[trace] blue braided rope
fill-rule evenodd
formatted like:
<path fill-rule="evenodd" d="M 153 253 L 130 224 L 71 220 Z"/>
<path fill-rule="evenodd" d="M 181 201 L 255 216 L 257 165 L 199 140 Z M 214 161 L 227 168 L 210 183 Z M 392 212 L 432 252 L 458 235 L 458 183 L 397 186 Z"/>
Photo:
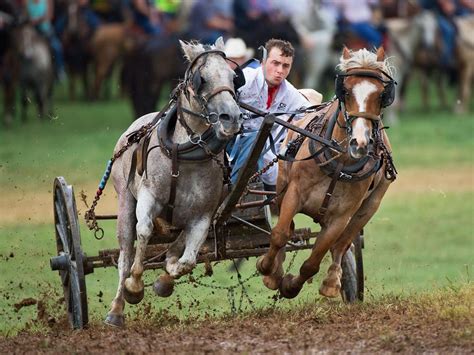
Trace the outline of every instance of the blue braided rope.
<path fill-rule="evenodd" d="M 98 189 L 101 191 L 103 191 L 105 187 L 110 176 L 113 163 L 113 161 L 112 159 L 107 162 L 107 166 L 103 176 L 99 184 Z"/>

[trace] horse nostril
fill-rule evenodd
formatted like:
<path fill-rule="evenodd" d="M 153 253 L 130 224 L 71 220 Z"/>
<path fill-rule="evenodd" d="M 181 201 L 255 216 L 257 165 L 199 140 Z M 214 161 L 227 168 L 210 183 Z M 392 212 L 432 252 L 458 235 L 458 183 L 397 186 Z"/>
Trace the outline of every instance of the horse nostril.
<path fill-rule="evenodd" d="M 228 114 L 219 114 L 219 120 L 224 121 L 229 121 L 231 118 L 232 117 Z"/>
<path fill-rule="evenodd" d="M 369 140 L 369 144 L 371 147 L 374 143 L 374 141 L 371 137 Z"/>
<path fill-rule="evenodd" d="M 352 138 L 349 143 L 350 146 L 352 147 L 357 146 L 357 140 L 356 138 Z"/>

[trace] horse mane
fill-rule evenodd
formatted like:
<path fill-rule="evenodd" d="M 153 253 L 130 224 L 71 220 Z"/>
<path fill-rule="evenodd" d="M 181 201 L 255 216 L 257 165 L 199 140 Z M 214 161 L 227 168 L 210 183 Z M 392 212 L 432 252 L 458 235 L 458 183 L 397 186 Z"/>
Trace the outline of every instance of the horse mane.
<path fill-rule="evenodd" d="M 391 58 L 386 58 L 382 61 L 377 61 L 377 54 L 364 48 L 356 51 L 349 50 L 351 55 L 349 59 L 344 59 L 342 54 L 340 58 L 340 63 L 335 67 L 342 72 L 355 68 L 365 68 L 372 69 L 381 70 L 387 73 L 391 76 L 393 76 L 394 68 L 391 64 L 390 61 Z"/>

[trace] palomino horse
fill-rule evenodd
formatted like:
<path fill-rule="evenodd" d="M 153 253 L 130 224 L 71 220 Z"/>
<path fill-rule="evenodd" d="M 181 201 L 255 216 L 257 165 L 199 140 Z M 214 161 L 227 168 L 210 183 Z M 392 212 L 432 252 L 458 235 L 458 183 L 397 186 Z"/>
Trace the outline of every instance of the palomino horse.
<path fill-rule="evenodd" d="M 134 40 L 133 38 L 127 35 L 128 23 L 111 23 L 99 26 L 91 40 L 91 52 L 94 69 L 94 81 L 91 95 L 92 99 L 99 99 L 101 94 L 102 87 L 104 82 L 111 74 L 115 65 L 128 49 L 128 48 Z"/>
<path fill-rule="evenodd" d="M 342 72 L 336 81 L 336 95 L 338 99 L 328 103 L 323 116 L 311 114 L 296 124 L 301 127 L 336 141 L 347 149 L 346 153 L 334 154 L 327 148 L 314 141 L 300 137 L 291 131 L 284 144 L 300 142 L 300 147 L 295 156 L 296 162 L 280 161 L 277 191 L 283 195 L 280 199 L 280 216 L 272 232 L 270 248 L 267 253 L 257 260 L 257 269 L 264 275 L 264 284 L 271 289 L 278 289 L 285 298 L 293 298 L 299 293 L 305 282 L 319 271 L 320 263 L 327 251 L 331 250 L 333 262 L 319 292 L 326 297 L 336 297 L 341 291 L 341 261 L 356 234 L 363 228 L 377 210 L 386 191 L 396 174 L 390 155 L 390 145 L 381 120 L 382 109 L 392 103 L 395 83 L 390 76 L 390 67 L 385 59 L 383 48 L 379 48 L 376 54 L 363 49 L 352 53 L 345 47 L 338 66 Z M 289 274 L 283 276 L 284 247 L 289 239 L 293 228 L 293 217 L 300 212 L 311 217 L 321 225 L 321 229 L 309 258 L 303 263 L 297 276 Z M 315 159 L 303 159 L 313 154 Z"/>
<path fill-rule="evenodd" d="M 39 117 L 43 119 L 49 114 L 51 114 L 52 105 L 51 104 L 54 79 L 54 72 L 53 61 L 48 43 L 35 29 L 32 25 L 25 23 L 19 25 L 13 29 L 12 38 L 13 51 L 18 69 L 18 74 L 22 103 L 22 109 L 21 116 L 24 122 L 27 118 L 28 93 L 32 94 L 37 105 Z"/>
<path fill-rule="evenodd" d="M 173 289 L 173 279 L 190 272 L 195 267 L 197 254 L 208 233 L 212 218 L 221 198 L 223 179 L 227 170 L 223 162 L 225 144 L 241 129 L 242 115 L 235 99 L 235 91 L 242 83 L 242 74 L 236 76 L 226 61 L 223 41 L 220 37 L 213 46 L 181 42 L 181 47 L 190 63 L 186 72 L 184 81 L 178 88 L 175 101 L 164 118 L 158 123 L 158 129 L 151 130 L 146 171 L 141 175 L 133 167 L 133 152 L 129 149 L 119 158 L 111 171 L 118 197 L 118 214 L 117 233 L 120 246 L 120 254 L 118 263 L 119 277 L 118 289 L 105 322 L 114 326 L 122 326 L 124 322 L 123 312 L 125 299 L 130 303 L 139 303 L 144 296 L 144 285 L 142 278 L 144 267 L 143 262 L 148 241 L 154 232 L 155 226 L 171 225 L 182 232 L 168 250 L 166 258 L 166 273 L 155 284 L 155 292 L 161 296 L 169 296 Z M 144 125 L 153 123 L 157 113 L 150 113 L 136 120 L 120 138 L 115 149 L 116 153 L 126 145 L 131 134 Z M 135 256 L 133 261 L 133 250 L 135 235 L 137 240 Z"/>

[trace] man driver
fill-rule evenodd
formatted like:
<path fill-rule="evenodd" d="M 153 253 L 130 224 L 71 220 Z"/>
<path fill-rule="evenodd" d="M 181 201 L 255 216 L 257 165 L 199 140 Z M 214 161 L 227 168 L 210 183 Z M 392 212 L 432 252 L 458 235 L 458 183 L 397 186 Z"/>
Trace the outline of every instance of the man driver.
<path fill-rule="evenodd" d="M 246 82 L 239 90 L 239 101 L 269 113 L 291 112 L 311 106 L 307 100 L 287 79 L 292 66 L 294 55 L 294 49 L 291 43 L 278 39 L 271 39 L 265 43 L 266 54 L 262 60 L 261 65 L 256 68 L 246 67 L 243 70 Z M 243 125 L 243 133 L 236 137 L 235 141 L 229 145 L 227 150 L 232 169 L 231 174 L 232 183 L 236 182 L 239 171 L 248 159 L 259 129 L 263 121 L 263 117 L 256 117 L 251 113 L 244 111 L 248 116 Z M 261 177 L 266 191 L 276 191 L 277 164 L 273 164 Z M 268 165 L 275 157 L 270 146 L 269 140 L 267 140 L 265 147 L 258 161 L 258 170 Z M 275 151 L 278 152 L 279 147 L 286 135 L 286 131 L 280 125 L 274 125 L 272 133 L 275 143 Z M 289 119 L 289 114 L 278 118 Z M 295 119 L 300 118 L 304 115 L 296 115 Z"/>

